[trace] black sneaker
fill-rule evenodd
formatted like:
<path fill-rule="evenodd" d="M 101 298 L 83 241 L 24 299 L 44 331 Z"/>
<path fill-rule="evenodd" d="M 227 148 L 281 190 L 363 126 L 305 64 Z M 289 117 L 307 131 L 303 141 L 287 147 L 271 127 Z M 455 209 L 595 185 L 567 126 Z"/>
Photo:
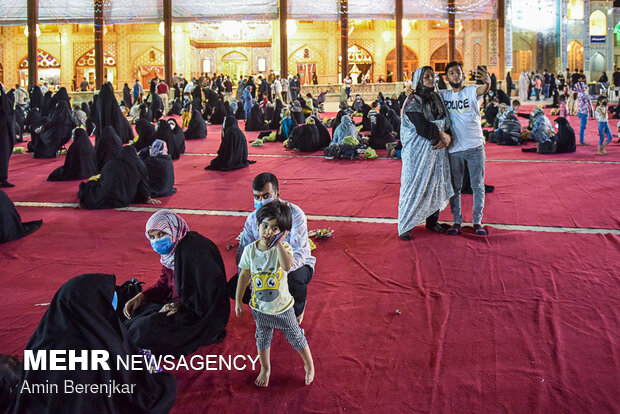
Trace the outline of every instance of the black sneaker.
<path fill-rule="evenodd" d="M 479 224 L 475 224 L 474 226 L 474 230 L 475 234 L 480 236 L 484 236 L 488 235 L 487 231 Z"/>

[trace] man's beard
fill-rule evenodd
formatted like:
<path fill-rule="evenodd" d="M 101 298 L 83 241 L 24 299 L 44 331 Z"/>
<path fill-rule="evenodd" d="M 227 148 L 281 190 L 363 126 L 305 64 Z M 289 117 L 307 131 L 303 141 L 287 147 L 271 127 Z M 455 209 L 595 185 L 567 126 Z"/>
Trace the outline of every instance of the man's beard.
<path fill-rule="evenodd" d="M 454 83 L 449 81 L 450 86 L 454 89 L 459 88 L 462 86 L 462 81 L 457 82 L 459 83 Z"/>

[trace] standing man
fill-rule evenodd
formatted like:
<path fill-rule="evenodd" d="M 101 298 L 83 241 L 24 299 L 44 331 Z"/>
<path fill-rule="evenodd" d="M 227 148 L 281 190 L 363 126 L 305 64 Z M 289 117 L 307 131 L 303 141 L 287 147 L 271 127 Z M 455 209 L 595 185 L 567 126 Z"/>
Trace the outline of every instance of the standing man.
<path fill-rule="evenodd" d="M 283 100 L 283 104 L 285 104 L 288 102 L 289 96 L 288 92 L 289 88 L 289 82 L 285 74 L 283 74 L 280 79 L 282 91 Z"/>
<path fill-rule="evenodd" d="M 485 236 L 487 233 L 482 226 L 482 220 L 485 197 L 485 187 L 484 183 L 485 169 L 485 152 L 484 147 L 485 141 L 481 126 L 481 118 L 478 103 L 478 99 L 487 93 L 490 88 L 491 80 L 485 67 L 479 67 L 477 74 L 477 80 L 481 80 L 484 84 L 463 86 L 464 76 L 460 62 L 450 62 L 446 67 L 446 76 L 453 90 L 440 90 L 439 93 L 448 111 L 452 124 L 452 134 L 453 144 L 448 148 L 454 195 L 450 201 L 450 205 L 454 223 L 446 233 L 450 235 L 456 235 L 460 233 L 462 224 L 461 203 L 461 192 L 465 166 L 467 162 L 473 195 L 473 220 L 475 235 Z"/>
<path fill-rule="evenodd" d="M 612 76 L 612 79 L 614 87 L 614 94 L 616 98 L 618 98 L 620 93 L 620 68 L 616 67 L 614 72 Z"/>
<path fill-rule="evenodd" d="M 231 81 L 230 76 L 226 76 L 226 78 L 223 85 L 224 87 L 225 92 L 224 97 L 224 101 L 230 102 L 232 99 L 233 85 Z"/>
<path fill-rule="evenodd" d="M 276 75 L 275 79 L 272 86 L 273 87 L 274 95 L 274 103 L 276 99 L 280 99 L 280 101 L 284 104 L 286 103 L 285 102 L 282 96 L 282 85 L 280 81 L 280 76 Z"/>
<path fill-rule="evenodd" d="M 162 100 L 163 108 L 164 108 L 163 112 L 166 113 L 168 110 L 168 86 L 162 78 L 157 86 L 157 93 L 160 97 Z"/>
<path fill-rule="evenodd" d="M 260 238 L 256 215 L 258 209 L 269 202 L 278 200 L 289 205 L 292 211 L 292 227 L 285 241 L 289 243 L 293 251 L 293 264 L 288 273 L 288 284 L 289 290 L 295 301 L 294 310 L 298 323 L 302 323 L 306 304 L 307 286 L 313 276 L 316 259 L 312 256 L 308 240 L 307 218 L 302 209 L 281 199 L 277 177 L 271 173 L 265 172 L 256 176 L 252 183 L 254 202 L 254 210 L 246 220 L 237 252 L 236 261 L 238 265 L 245 247 Z M 229 295 L 231 299 L 235 299 L 238 275 L 234 275 L 228 283 Z M 248 287 L 243 298 L 243 303 L 249 303 L 250 291 Z"/>
<path fill-rule="evenodd" d="M 83 80 L 80 84 L 80 89 L 83 93 L 84 92 L 89 90 L 89 84 L 86 78 L 83 78 Z"/>
<path fill-rule="evenodd" d="M 23 111 L 25 111 L 27 106 L 28 100 L 28 92 L 18 84 L 16 84 L 15 87 L 15 91 L 14 95 L 15 99 L 15 104 L 17 108 Z"/>
<path fill-rule="evenodd" d="M 143 87 L 139 81 L 139 79 L 136 79 L 133 88 L 133 99 L 134 103 L 142 103 Z"/>

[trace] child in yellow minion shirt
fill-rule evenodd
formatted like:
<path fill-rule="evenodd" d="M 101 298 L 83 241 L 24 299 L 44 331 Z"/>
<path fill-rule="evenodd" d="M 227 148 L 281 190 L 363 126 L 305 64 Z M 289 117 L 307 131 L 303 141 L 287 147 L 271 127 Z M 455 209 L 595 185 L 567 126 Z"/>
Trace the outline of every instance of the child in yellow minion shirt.
<path fill-rule="evenodd" d="M 293 308 L 294 300 L 288 289 L 287 274 L 293 263 L 293 253 L 289 244 L 284 241 L 292 225 L 292 214 L 289 206 L 276 200 L 266 204 L 258 210 L 257 217 L 260 239 L 246 246 L 243 252 L 239 265 L 241 269 L 236 290 L 235 312 L 239 318 L 243 313 L 242 299 L 247 287 L 251 283 L 252 294 L 250 304 L 256 325 L 256 338 L 261 370 L 255 382 L 258 387 L 267 387 L 270 375 L 270 347 L 274 329 L 281 330 L 289 342 L 299 353 L 303 359 L 305 371 L 305 384 L 309 385 L 314 379 L 314 368 L 312 356 L 305 336 L 298 323 Z"/>

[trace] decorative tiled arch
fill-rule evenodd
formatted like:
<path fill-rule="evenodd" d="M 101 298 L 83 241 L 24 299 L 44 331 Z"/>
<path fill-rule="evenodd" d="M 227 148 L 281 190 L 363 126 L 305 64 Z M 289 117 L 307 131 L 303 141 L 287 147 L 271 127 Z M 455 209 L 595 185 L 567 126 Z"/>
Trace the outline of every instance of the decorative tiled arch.
<path fill-rule="evenodd" d="M 37 68 L 60 68 L 61 65 L 57 59 L 46 51 L 37 48 Z M 22 58 L 19 62 L 18 67 L 20 69 L 24 69 L 28 68 L 28 55 Z"/>
<path fill-rule="evenodd" d="M 95 67 L 95 53 L 94 48 L 83 54 L 76 62 L 75 65 L 77 67 Z M 104 66 L 115 66 L 116 62 L 114 58 L 106 52 L 104 52 Z"/>

